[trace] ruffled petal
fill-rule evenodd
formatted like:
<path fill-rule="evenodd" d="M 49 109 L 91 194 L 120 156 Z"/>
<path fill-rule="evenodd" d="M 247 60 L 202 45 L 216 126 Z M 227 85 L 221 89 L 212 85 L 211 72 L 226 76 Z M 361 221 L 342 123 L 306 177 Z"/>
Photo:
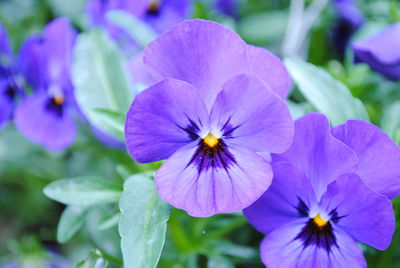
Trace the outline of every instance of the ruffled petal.
<path fill-rule="evenodd" d="M 125 135 L 128 149 L 130 154 L 137 161 L 142 163 L 162 160 L 167 158 L 180 148 L 196 140 L 201 136 L 202 129 L 208 129 L 209 119 L 205 105 L 197 90 L 189 84 L 180 80 L 166 79 L 161 82 L 143 91 L 137 95 L 127 115 L 125 127 Z"/>
<path fill-rule="evenodd" d="M 308 219 L 309 211 L 317 206 L 315 195 L 309 180 L 307 179 L 302 171 L 289 163 L 282 162 L 272 165 L 274 177 L 271 185 L 267 191 L 254 203 L 244 210 L 244 214 L 249 222 L 259 231 L 266 234 L 277 228 L 291 222 L 297 221 L 302 218 Z"/>
<path fill-rule="evenodd" d="M 18 70 L 22 75 L 28 84 L 35 90 L 43 89 L 46 85 L 46 80 L 47 78 L 45 74 L 45 52 L 43 48 L 43 41 L 40 37 L 36 36 L 32 36 L 25 41 L 21 47 L 19 54 L 18 61 Z"/>
<path fill-rule="evenodd" d="M 248 45 L 247 48 L 248 55 L 249 69 L 248 73 L 256 76 L 264 81 L 269 87 L 273 91 L 278 95 L 283 98 L 285 98 L 290 90 L 291 82 L 289 75 L 285 67 L 280 59 L 267 50 L 259 47 Z"/>
<path fill-rule="evenodd" d="M 366 267 L 366 263 L 360 248 L 346 233 L 339 229 L 334 230 L 337 246 L 331 246 L 330 252 L 316 244 L 305 246 L 303 240 L 296 238 L 302 230 L 304 223 L 300 221 L 284 225 L 276 229 L 272 232 L 262 241 L 260 250 L 263 263 L 269 268 L 305 268 L 303 267 L 316 268 L 324 267 L 331 268 L 337 268 L 350 267 L 359 268 Z"/>
<path fill-rule="evenodd" d="M 332 136 L 328 120 L 324 115 L 317 113 L 313 113 L 303 117 L 295 122 L 295 133 L 293 142 L 290 148 L 282 154 L 277 155 L 273 155 L 273 161 L 287 161 L 293 164 L 302 170 L 309 179 L 315 191 L 318 201 L 326 189 L 327 185 L 339 176 L 346 173 L 356 172 L 358 161 L 356 154 L 346 145 L 339 140 Z"/>
<path fill-rule="evenodd" d="M 177 25 L 148 45 L 144 53 L 144 61 L 153 77 L 158 81 L 164 78 L 169 77 L 185 81 L 191 84 L 199 90 L 201 96 L 204 98 L 207 108 L 211 107 L 217 95 L 222 89 L 224 83 L 231 78 L 242 73 L 247 67 L 247 45 L 236 33 L 229 29 L 214 22 L 196 19 L 183 22 Z"/>
<path fill-rule="evenodd" d="M 392 79 L 400 79 L 400 51 L 398 48 L 400 45 L 400 23 L 397 23 L 390 26 L 371 38 L 353 43 L 353 49 L 355 56 L 355 60 L 358 62 L 365 62 L 374 70 Z"/>
<path fill-rule="evenodd" d="M 387 196 L 392 199 L 400 194 L 400 149 L 384 132 L 377 127 L 367 122 L 359 120 L 349 120 L 345 124 L 332 128 L 332 134 L 351 148 L 357 155 L 359 161 L 357 173 L 366 184 L 374 190 Z"/>
<path fill-rule="evenodd" d="M 226 145 L 224 152 L 212 159 L 205 156 L 199 156 L 198 147 L 198 143 L 192 143 L 180 149 L 167 160 L 156 173 L 155 178 L 156 187 L 159 195 L 162 199 L 176 207 L 184 210 L 192 216 L 199 217 L 207 217 L 219 213 L 228 213 L 240 210 L 248 206 L 261 196 L 267 189 L 271 183 L 272 173 L 270 166 L 262 157 L 244 148 L 234 148 Z"/>
<path fill-rule="evenodd" d="M 70 78 L 72 59 L 72 52 L 77 33 L 71 26 L 68 19 L 64 18 L 60 18 L 54 20 L 48 24 L 44 30 L 44 41 L 43 45 L 46 52 L 46 63 L 48 79 L 49 83 L 54 83 L 65 87 L 64 90 L 70 87 L 71 82 Z"/>
<path fill-rule="evenodd" d="M 356 241 L 368 244 L 380 250 L 384 250 L 390 245 L 395 227 L 395 222 L 391 201 L 384 196 L 375 192 L 365 185 L 357 175 L 353 174 L 348 174 L 340 177 L 329 185 L 327 191 L 322 198 L 320 207 L 331 214 L 333 223 L 350 235 Z"/>
<path fill-rule="evenodd" d="M 31 140 L 42 145 L 49 150 L 61 150 L 71 145 L 75 138 L 76 134 L 76 125 L 66 106 L 57 108 L 48 103 L 52 100 L 43 91 L 26 98 L 19 103 L 15 113 L 14 123 L 21 133 Z"/>
<path fill-rule="evenodd" d="M 254 76 L 246 75 L 241 75 L 232 79 L 225 84 L 222 91 L 218 95 L 215 103 L 212 108 L 211 115 L 211 124 L 212 131 L 218 133 L 225 139 L 233 143 L 241 146 L 245 146 L 257 152 L 271 152 L 278 153 L 282 152 L 288 148 L 292 141 L 294 133 L 294 125 L 287 104 L 270 90 L 266 86 L 263 82 Z"/>

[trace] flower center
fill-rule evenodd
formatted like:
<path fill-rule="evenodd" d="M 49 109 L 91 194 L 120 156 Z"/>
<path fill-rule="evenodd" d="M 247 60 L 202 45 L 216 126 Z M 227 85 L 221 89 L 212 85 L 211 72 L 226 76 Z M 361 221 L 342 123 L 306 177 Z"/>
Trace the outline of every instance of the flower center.
<path fill-rule="evenodd" d="M 328 222 L 323 219 L 322 218 L 319 214 L 313 219 L 313 222 L 320 228 L 322 228 L 328 224 Z"/>
<path fill-rule="evenodd" d="M 212 148 L 216 146 L 217 144 L 218 146 L 219 140 L 215 135 L 210 132 L 208 134 L 203 140 L 205 144 Z"/>
<path fill-rule="evenodd" d="M 147 11 L 148 15 L 158 15 L 160 6 L 161 4 L 161 0 L 151 0 Z"/>
<path fill-rule="evenodd" d="M 53 100 L 55 104 L 60 105 L 62 105 L 64 102 L 65 98 L 63 94 L 61 93 L 62 94 L 58 94 L 54 96 L 53 95 Z"/>

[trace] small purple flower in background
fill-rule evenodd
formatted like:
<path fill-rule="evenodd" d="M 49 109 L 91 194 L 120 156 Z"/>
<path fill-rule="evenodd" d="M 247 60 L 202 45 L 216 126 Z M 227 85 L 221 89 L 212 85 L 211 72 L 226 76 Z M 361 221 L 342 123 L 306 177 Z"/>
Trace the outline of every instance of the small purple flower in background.
<path fill-rule="evenodd" d="M 340 57 L 344 57 L 346 49 L 354 33 L 363 25 L 364 21 L 364 16 L 358 8 L 357 8 L 354 0 L 334 0 L 333 3 L 334 6 L 338 15 L 338 19 L 334 28 L 332 32 L 332 41 Z"/>
<path fill-rule="evenodd" d="M 216 23 L 202 20 L 191 20 L 179 24 L 151 43 L 145 51 L 144 62 L 158 83 L 137 95 L 127 115 L 125 130 L 128 150 L 133 158 L 140 163 L 144 163 L 168 159 L 155 174 L 156 187 L 161 198 L 178 208 L 186 210 L 190 215 L 204 217 L 218 213 L 231 212 L 245 208 L 257 199 L 270 185 L 272 177 L 270 165 L 257 152 L 282 152 L 290 146 L 293 134 L 293 123 L 286 104 L 281 97 L 285 97 L 289 89 L 290 79 L 281 61 L 266 50 L 247 45 L 236 33 Z"/>
<path fill-rule="evenodd" d="M 37 83 L 33 85 L 35 93 L 30 96 L 25 97 L 20 103 L 17 108 L 14 121 L 16 126 L 25 136 L 33 141 L 38 143 L 51 150 L 63 149 L 69 146 L 73 141 L 76 134 L 76 128 L 72 112 L 75 102 L 73 96 L 73 89 L 70 77 L 73 45 L 76 37 L 76 33 L 71 27 L 68 20 L 61 18 L 53 21 L 47 25 L 44 31 L 43 38 L 40 42 L 40 48 L 37 52 L 42 53 L 43 61 L 42 71 L 36 74 Z M 37 57 L 33 52 L 30 56 Z"/>
<path fill-rule="evenodd" d="M 37 38 L 30 38 L 23 43 L 21 47 L 18 55 L 13 55 L 11 49 L 9 39 L 5 27 L 0 24 L 0 126 L 11 119 L 13 116 L 18 99 L 24 95 L 24 89 L 26 89 L 27 84 L 32 85 L 36 85 L 41 82 L 39 74 L 41 71 L 41 56 L 39 52 L 40 42 Z"/>
<path fill-rule="evenodd" d="M 18 93 L 18 89 L 16 87 L 12 78 L 12 64 L 13 60 L 7 32 L 4 26 L 0 24 L 0 127 L 7 121 L 11 118 L 14 110 L 15 102 L 15 98 Z"/>
<path fill-rule="evenodd" d="M 226 15 L 233 17 L 234 17 L 237 15 L 237 11 L 238 5 L 237 0 L 217 0 L 216 5 L 217 9 L 219 10 Z"/>
<path fill-rule="evenodd" d="M 310 114 L 296 121 L 295 126 L 295 136 L 292 146 L 282 154 L 273 156 L 273 168 L 274 176 L 272 185 L 262 197 L 244 211 L 245 216 L 255 228 L 266 235 L 261 244 L 261 257 L 266 267 L 336 267 L 367 267 L 362 251 L 356 242 L 365 243 L 382 251 L 390 245 L 395 225 L 394 216 L 390 200 L 374 190 L 394 196 L 399 194 L 399 168 L 390 169 L 400 164 L 399 150 L 395 145 L 382 131 L 368 123 L 357 120 L 351 120 L 333 129 L 336 138 L 332 135 L 327 118 L 321 114 Z"/>
<path fill-rule="evenodd" d="M 178 23 L 182 21 L 188 17 L 190 9 L 190 0 L 137 0 L 133 1 L 119 0 L 93 0 L 89 2 L 87 10 L 90 18 L 91 25 L 102 26 L 106 28 L 114 39 L 127 39 L 126 35 L 117 27 L 107 21 L 106 14 L 109 11 L 117 9 L 124 10 L 130 13 L 153 27 L 157 32 L 161 33 Z"/>
<path fill-rule="evenodd" d="M 355 61 L 359 63 L 363 62 L 369 65 L 374 70 L 380 73 L 390 79 L 396 80 L 400 79 L 400 49 L 399 51 L 400 43 L 400 22 L 388 27 L 376 35 L 368 39 L 356 42 L 353 45 L 353 49 L 355 57 Z"/>

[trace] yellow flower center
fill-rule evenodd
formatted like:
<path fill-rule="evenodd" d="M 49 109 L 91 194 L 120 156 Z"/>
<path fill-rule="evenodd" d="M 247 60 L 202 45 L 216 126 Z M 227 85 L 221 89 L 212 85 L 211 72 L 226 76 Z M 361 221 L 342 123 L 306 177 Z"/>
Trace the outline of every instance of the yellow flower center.
<path fill-rule="evenodd" d="M 214 147 L 219 143 L 219 139 L 213 134 L 210 131 L 207 136 L 203 139 L 204 143 L 208 145 L 210 147 Z"/>
<path fill-rule="evenodd" d="M 327 225 L 329 223 L 323 219 L 322 218 L 319 214 L 313 219 L 313 222 L 320 228 L 321 228 Z"/>
<path fill-rule="evenodd" d="M 149 9 L 148 7 L 149 11 L 153 12 L 157 12 L 160 6 L 160 0 L 153 0 L 150 2 Z"/>
<path fill-rule="evenodd" d="M 62 105 L 64 102 L 65 98 L 63 94 L 58 94 L 53 97 L 54 102 L 58 105 Z"/>

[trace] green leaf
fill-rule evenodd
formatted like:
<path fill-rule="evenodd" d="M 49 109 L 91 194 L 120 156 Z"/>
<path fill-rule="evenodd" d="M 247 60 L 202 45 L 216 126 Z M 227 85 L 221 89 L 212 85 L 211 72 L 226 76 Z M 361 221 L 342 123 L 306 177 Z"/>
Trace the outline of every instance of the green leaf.
<path fill-rule="evenodd" d="M 128 12 L 123 10 L 114 10 L 107 12 L 106 16 L 109 21 L 123 30 L 130 35 L 131 38 L 137 42 L 142 49 L 146 47 L 149 43 L 155 39 L 159 35 L 149 25 L 138 19 L 134 16 Z"/>
<path fill-rule="evenodd" d="M 292 118 L 295 120 L 301 117 L 310 112 L 312 112 L 312 108 L 310 104 L 305 102 L 303 103 L 296 103 L 292 101 L 288 100 L 285 102 L 287 102 Z"/>
<path fill-rule="evenodd" d="M 94 111 L 97 115 L 96 116 L 99 121 L 101 121 L 104 126 L 111 131 L 117 135 L 119 140 L 124 140 L 124 133 L 125 115 L 118 112 L 112 111 L 105 109 L 100 109 L 96 108 L 98 109 L 94 109 Z"/>
<path fill-rule="evenodd" d="M 74 268 L 108 268 L 109 266 L 107 261 L 103 258 L 102 253 L 98 250 L 94 250 L 92 251 L 91 251 L 86 259 L 86 260 L 80 262 L 74 265 Z"/>
<path fill-rule="evenodd" d="M 164 244 L 167 225 L 166 223 L 171 213 L 171 207 L 160 199 L 156 193 L 153 181 L 143 175 L 134 175 L 125 182 L 124 189 L 120 202 L 120 207 L 121 213 L 119 227 L 119 231 L 121 238 L 121 245 L 125 268 L 151 268 L 156 267 Z"/>
<path fill-rule="evenodd" d="M 120 213 L 116 213 L 116 214 L 110 216 L 106 216 L 106 217 L 102 219 L 98 228 L 100 229 L 98 230 L 106 230 L 111 228 L 117 225 L 119 222 Z"/>
<path fill-rule="evenodd" d="M 264 45 L 267 43 L 273 43 L 278 42 L 282 40 L 286 30 L 286 26 L 288 18 L 288 11 L 269 11 L 267 12 L 250 14 L 243 17 L 238 23 L 238 33 L 247 41 L 254 44 L 259 45 Z M 273 27 L 265 27 L 268 25 Z"/>
<path fill-rule="evenodd" d="M 116 202 L 119 200 L 121 192 L 120 186 L 114 182 L 98 178 L 88 177 L 77 177 L 79 178 L 66 179 L 62 179 L 51 183 L 44 188 L 44 194 L 48 197 L 63 204 L 85 206 L 95 205 L 105 203 Z"/>
<path fill-rule="evenodd" d="M 211 246 L 213 250 L 213 252 L 217 252 L 221 254 L 228 255 L 240 258 L 247 259 L 255 258 L 257 255 L 257 250 L 251 247 L 235 244 L 231 242 L 222 240 L 218 240 L 214 242 L 213 242 Z"/>
<path fill-rule="evenodd" d="M 381 122 L 381 126 L 384 131 L 399 145 L 400 139 L 400 101 L 397 101 L 392 104 L 385 110 L 384 110 Z"/>
<path fill-rule="evenodd" d="M 304 97 L 320 112 L 324 113 L 329 118 L 333 125 L 337 125 L 342 123 L 351 118 L 358 119 L 369 120 L 369 117 L 362 103 L 359 99 L 353 97 L 347 87 L 330 76 L 326 71 L 311 64 L 297 59 L 285 59 L 285 63 L 291 75 Z"/>
<path fill-rule="evenodd" d="M 233 263 L 228 259 L 224 257 L 219 255 L 214 255 L 216 256 L 210 256 L 208 262 L 207 268 L 233 268 L 235 267 Z"/>
<path fill-rule="evenodd" d="M 65 243 L 70 240 L 73 236 L 83 225 L 85 221 L 87 211 L 87 207 L 75 206 L 67 206 L 63 212 L 59 221 L 57 231 L 57 240 L 61 243 Z"/>
<path fill-rule="evenodd" d="M 98 29 L 79 35 L 74 51 L 73 74 L 73 81 L 75 88 L 75 95 L 78 103 L 82 111 L 92 125 L 109 135 L 123 142 L 124 138 L 120 131 L 104 123 L 104 116 L 99 115 L 99 110 L 107 110 L 119 114 L 125 115 L 128 110 L 133 98 L 131 91 L 129 77 L 125 68 L 122 57 L 116 45 L 105 33 Z"/>

